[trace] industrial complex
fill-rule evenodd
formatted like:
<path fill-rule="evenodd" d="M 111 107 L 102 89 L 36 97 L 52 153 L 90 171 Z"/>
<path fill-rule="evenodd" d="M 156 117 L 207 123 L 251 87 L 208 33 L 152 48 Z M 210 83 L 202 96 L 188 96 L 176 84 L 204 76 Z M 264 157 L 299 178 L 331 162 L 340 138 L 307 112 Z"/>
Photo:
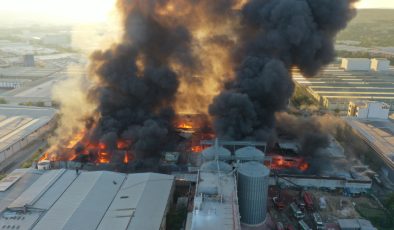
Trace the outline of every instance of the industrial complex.
<path fill-rule="evenodd" d="M 377 101 L 386 103 L 390 109 L 390 113 L 394 111 L 394 95 L 393 91 L 394 77 L 394 73 L 393 68 L 387 65 L 387 60 L 378 60 L 343 58 L 341 64 L 332 64 L 326 68 L 317 76 L 310 78 L 306 78 L 299 74 L 293 76 L 296 83 L 307 90 L 309 94 L 319 102 L 321 106 L 332 112 L 337 112 L 345 116 L 348 112 L 349 106 L 349 102 L 366 101 Z"/>
<path fill-rule="evenodd" d="M 94 29 L 87 25 L 75 31 L 66 27 L 27 29 L 13 37 L 0 38 L 0 230 L 272 230 L 388 230 L 394 227 L 393 213 L 386 202 L 394 193 L 394 68 L 386 58 L 340 58 L 328 65 L 334 56 L 332 43 L 341 24 L 345 25 L 353 13 L 353 0 L 340 5 L 328 1 L 324 4 L 339 16 L 332 22 L 319 19 L 315 14 L 320 13 L 320 5 L 305 1 L 283 1 L 283 5 L 273 1 L 254 3 L 240 13 L 238 6 L 250 1 L 227 1 L 239 3 L 233 6 L 216 1 L 187 1 L 177 6 L 177 1 L 137 1 L 118 1 L 125 28 L 111 28 L 114 35 L 124 30 L 127 36 L 113 37 L 118 42 L 107 48 L 89 38 L 86 47 L 74 47 L 80 38 L 71 37 L 75 33 L 90 37 Z M 224 24 L 205 25 L 213 19 L 228 21 Z M 243 21 L 233 28 L 233 15 Z M 192 13 L 199 19 L 189 22 L 187 15 Z M 132 33 L 140 30 L 140 25 L 147 27 L 138 36 Z M 99 50 L 89 57 L 85 53 L 94 48 Z M 298 19 L 305 22 L 305 28 L 298 28 Z M 289 12 L 285 6 L 294 6 L 296 10 Z M 107 33 L 97 29 L 100 37 Z"/>

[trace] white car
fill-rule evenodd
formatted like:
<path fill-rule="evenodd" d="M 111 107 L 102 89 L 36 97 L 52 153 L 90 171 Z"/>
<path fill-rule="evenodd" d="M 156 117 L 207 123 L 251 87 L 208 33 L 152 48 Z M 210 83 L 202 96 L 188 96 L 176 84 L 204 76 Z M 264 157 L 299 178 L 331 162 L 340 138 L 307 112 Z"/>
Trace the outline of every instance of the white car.
<path fill-rule="evenodd" d="M 42 160 L 43 161 L 39 161 L 37 164 L 37 169 L 40 170 L 49 170 L 51 168 L 50 161 L 48 160 Z"/>

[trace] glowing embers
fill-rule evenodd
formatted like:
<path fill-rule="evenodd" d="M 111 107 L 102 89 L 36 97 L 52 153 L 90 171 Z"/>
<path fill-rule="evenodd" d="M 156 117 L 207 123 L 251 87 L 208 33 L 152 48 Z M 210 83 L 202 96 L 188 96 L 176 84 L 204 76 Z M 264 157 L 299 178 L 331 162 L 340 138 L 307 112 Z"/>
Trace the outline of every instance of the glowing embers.
<path fill-rule="evenodd" d="M 202 152 L 204 149 L 204 147 L 199 145 L 195 146 L 192 146 L 191 149 L 192 152 Z"/>
<path fill-rule="evenodd" d="M 309 164 L 301 157 L 291 157 L 279 155 L 272 155 L 270 156 L 271 160 L 266 162 L 265 161 L 265 165 L 269 167 L 271 169 L 281 170 L 282 169 L 297 169 L 301 171 L 305 171 L 309 168 Z"/>
<path fill-rule="evenodd" d="M 110 163 L 110 158 L 111 158 L 109 153 L 105 152 L 99 152 L 98 155 L 97 159 L 97 163 L 104 164 Z"/>
<path fill-rule="evenodd" d="M 93 142 L 89 139 L 89 135 L 85 131 L 81 131 L 71 138 L 68 142 L 64 144 L 64 147 L 60 146 L 53 146 L 41 157 L 39 161 L 45 160 L 54 161 L 72 161 L 84 163 L 103 164 L 129 164 L 135 158 L 131 150 L 132 142 L 131 140 L 119 139 L 115 143 Z"/>
<path fill-rule="evenodd" d="M 177 128 L 180 129 L 193 129 L 193 126 L 190 124 L 184 123 L 180 123 L 182 124 L 179 124 Z"/>

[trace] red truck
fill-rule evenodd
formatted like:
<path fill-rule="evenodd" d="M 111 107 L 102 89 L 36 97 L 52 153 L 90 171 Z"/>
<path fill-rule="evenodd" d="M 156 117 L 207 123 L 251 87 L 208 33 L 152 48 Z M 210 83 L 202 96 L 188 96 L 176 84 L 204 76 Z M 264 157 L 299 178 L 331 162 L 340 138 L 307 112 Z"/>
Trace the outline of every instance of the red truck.
<path fill-rule="evenodd" d="M 313 198 L 312 194 L 308 192 L 304 192 L 303 194 L 303 198 L 305 203 L 305 205 L 308 210 L 312 210 L 314 209 Z"/>

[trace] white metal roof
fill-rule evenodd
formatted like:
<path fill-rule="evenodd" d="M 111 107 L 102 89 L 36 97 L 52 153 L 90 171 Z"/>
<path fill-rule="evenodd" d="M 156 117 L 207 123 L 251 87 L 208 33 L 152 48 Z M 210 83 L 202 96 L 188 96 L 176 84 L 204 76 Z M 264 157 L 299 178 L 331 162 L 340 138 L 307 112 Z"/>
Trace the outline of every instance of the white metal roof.
<path fill-rule="evenodd" d="M 81 172 L 77 175 L 74 170 L 59 170 L 47 171 L 33 184 L 13 202 L 0 218 L 0 228 L 9 226 L 22 229 L 68 229 L 72 230 L 109 229 L 160 229 L 165 213 L 174 181 L 174 176 L 151 173 L 127 174 L 103 171 L 91 172 Z"/>
<path fill-rule="evenodd" d="M 238 202 L 238 197 L 236 187 L 236 180 L 233 173 L 220 173 L 204 172 L 200 171 L 198 181 L 196 188 L 196 194 L 194 202 L 194 209 L 192 215 L 191 226 L 191 230 L 202 230 L 240 229 Z M 217 193 L 213 195 L 212 191 Z"/>
<path fill-rule="evenodd" d="M 0 151 L 6 150 L 10 146 L 29 135 L 43 126 L 49 122 L 55 116 L 56 110 L 49 108 L 34 108 L 14 106 L 0 106 Z"/>

